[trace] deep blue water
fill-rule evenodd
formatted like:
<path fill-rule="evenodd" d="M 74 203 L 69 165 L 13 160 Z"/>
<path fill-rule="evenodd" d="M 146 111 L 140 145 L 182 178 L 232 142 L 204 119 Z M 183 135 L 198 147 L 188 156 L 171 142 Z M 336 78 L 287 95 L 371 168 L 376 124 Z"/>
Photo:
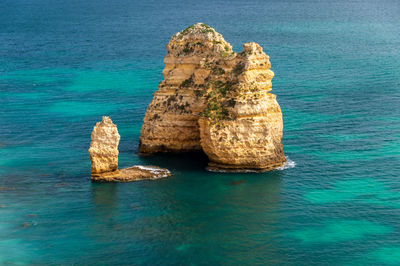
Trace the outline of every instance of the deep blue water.
<path fill-rule="evenodd" d="M 343 0 L 321 1 L 314 0 L 182 1 L 117 1 L 0 0 L 0 264 L 53 264 L 236 265 L 251 264 L 286 265 L 400 265 L 400 2 L 396 0 Z M 138 157 L 137 152 L 139 134 L 145 109 L 161 80 L 166 43 L 173 34 L 196 22 L 204 22 L 215 28 L 239 52 L 244 42 L 257 41 L 269 55 L 275 75 L 272 88 L 282 108 L 284 117 L 284 149 L 287 156 L 297 165 L 293 168 L 261 174 L 223 174 L 204 171 L 207 160 L 200 155 Z M 120 168 L 138 164 L 154 164 L 171 169 L 173 176 L 167 179 L 118 184 L 92 184 L 89 177 L 90 163 L 87 152 L 92 128 L 102 115 L 109 115 L 118 126 L 120 133 Z"/>

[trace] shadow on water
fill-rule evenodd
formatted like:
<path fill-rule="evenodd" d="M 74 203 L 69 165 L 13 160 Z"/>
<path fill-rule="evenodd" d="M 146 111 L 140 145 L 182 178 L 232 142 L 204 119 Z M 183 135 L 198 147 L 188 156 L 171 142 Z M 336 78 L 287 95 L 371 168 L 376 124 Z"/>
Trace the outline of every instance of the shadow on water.
<path fill-rule="evenodd" d="M 192 153 L 171 154 L 173 153 L 163 154 L 157 154 L 153 155 L 141 156 L 142 161 L 147 164 L 152 164 L 172 170 L 187 171 L 187 170 L 192 171 L 205 171 L 205 167 L 206 167 L 209 161 L 205 153 L 201 152 L 190 152 Z"/>
<path fill-rule="evenodd" d="M 276 178 L 281 178 L 283 172 L 279 170 L 274 170 L 267 172 L 262 173 L 252 172 L 221 172 L 207 171 L 206 168 L 208 166 L 209 160 L 207 156 L 204 152 L 200 151 L 201 152 L 179 153 L 160 153 L 152 155 L 145 155 L 139 154 L 141 160 L 143 164 L 154 165 L 172 170 L 185 172 L 189 171 L 194 173 L 194 171 L 208 173 L 209 175 L 228 176 L 252 176 Z M 245 182 L 239 182 L 236 180 L 233 185 L 243 183 Z"/>

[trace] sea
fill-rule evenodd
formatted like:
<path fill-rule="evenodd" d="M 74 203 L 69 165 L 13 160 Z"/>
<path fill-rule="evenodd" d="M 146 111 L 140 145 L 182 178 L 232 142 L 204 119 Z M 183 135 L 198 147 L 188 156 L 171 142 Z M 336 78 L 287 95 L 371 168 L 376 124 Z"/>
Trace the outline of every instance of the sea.
<path fill-rule="evenodd" d="M 204 1 L 106 0 L 0 0 L 0 265 L 400 265 L 400 2 L 396 0 L 208 0 Z M 139 133 L 147 106 L 162 79 L 163 59 L 166 54 L 165 46 L 172 35 L 197 22 L 209 24 L 240 52 L 244 42 L 258 42 L 269 56 L 275 76 L 272 89 L 282 109 L 284 124 L 283 143 L 288 162 L 285 166 L 267 173 L 219 173 L 206 171 L 207 157 L 201 154 L 138 156 Z M 165 166 L 174 174 L 169 178 L 128 183 L 91 183 L 90 178 L 90 163 L 88 151 L 91 131 L 103 115 L 109 115 L 121 134 L 119 164 L 121 168 L 137 164 Z"/>

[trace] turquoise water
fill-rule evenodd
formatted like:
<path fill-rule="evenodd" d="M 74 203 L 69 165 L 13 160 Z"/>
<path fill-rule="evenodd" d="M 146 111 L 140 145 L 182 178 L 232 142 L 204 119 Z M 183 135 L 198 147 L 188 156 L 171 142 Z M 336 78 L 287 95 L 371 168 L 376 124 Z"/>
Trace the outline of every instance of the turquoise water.
<path fill-rule="evenodd" d="M 1 0 L 0 8 L 0 265 L 54 264 L 221 265 L 264 264 L 273 265 L 400 265 L 400 4 L 397 0 L 365 1 L 252 0 L 246 1 L 100 1 Z M 243 42 L 257 41 L 269 55 L 275 75 L 272 86 L 284 114 L 284 149 L 293 167 L 262 174 L 234 174 L 212 173 L 204 170 L 207 160 L 201 154 L 142 157 L 137 156 L 138 139 L 144 113 L 160 80 L 166 44 L 172 34 L 198 21 L 212 25 L 239 52 Z M 173 176 L 167 179 L 121 184 L 92 184 L 89 178 L 90 164 L 87 152 L 92 128 L 102 115 L 109 115 L 118 126 L 120 133 L 120 167 L 138 164 L 154 164 L 171 169 Z"/>

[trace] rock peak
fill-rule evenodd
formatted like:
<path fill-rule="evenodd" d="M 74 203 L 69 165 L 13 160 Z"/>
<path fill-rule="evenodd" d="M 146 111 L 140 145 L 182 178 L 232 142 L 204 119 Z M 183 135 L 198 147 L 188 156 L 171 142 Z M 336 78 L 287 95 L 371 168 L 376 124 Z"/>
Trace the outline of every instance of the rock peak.
<path fill-rule="evenodd" d="M 219 55 L 224 57 L 235 54 L 232 49 L 231 45 L 225 41 L 221 34 L 217 32 L 211 27 L 203 23 L 196 23 L 177 33 L 171 38 L 167 46 L 168 53 L 173 56 L 182 58 L 186 57 L 192 57 L 195 55 L 201 55 L 199 56 L 208 55 L 214 57 Z M 164 59 L 168 61 L 168 56 Z"/>
<path fill-rule="evenodd" d="M 254 53 L 258 52 L 262 53 L 263 51 L 262 47 L 257 43 L 253 42 L 248 42 L 250 43 L 244 43 L 243 46 L 243 51 L 246 52 L 250 52 Z"/>
<path fill-rule="evenodd" d="M 113 124 L 112 119 L 111 121 L 110 117 L 106 116 L 102 116 L 102 123 L 107 124 Z"/>
<path fill-rule="evenodd" d="M 181 38 L 185 36 L 198 36 L 202 35 L 209 36 L 213 36 L 220 35 L 220 34 L 216 32 L 213 28 L 206 24 L 202 23 L 196 23 L 177 33 L 176 36 L 179 38 Z"/>

